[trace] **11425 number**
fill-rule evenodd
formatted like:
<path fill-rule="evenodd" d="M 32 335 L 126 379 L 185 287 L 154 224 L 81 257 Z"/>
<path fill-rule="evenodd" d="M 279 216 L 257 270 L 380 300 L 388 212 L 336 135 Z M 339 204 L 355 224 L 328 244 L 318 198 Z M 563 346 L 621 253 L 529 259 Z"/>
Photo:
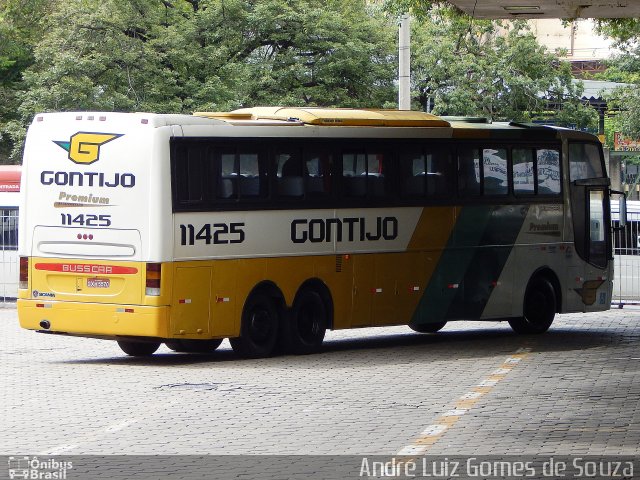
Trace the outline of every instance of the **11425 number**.
<path fill-rule="evenodd" d="M 89 227 L 107 227 L 111 226 L 111 215 L 79 214 L 75 216 L 67 213 L 61 213 L 62 226 L 68 226 L 77 225 Z"/>
<path fill-rule="evenodd" d="M 200 227 L 196 227 L 191 224 L 180 224 L 181 240 L 181 245 L 193 245 L 197 242 L 203 242 L 206 244 L 215 244 L 213 245 L 226 244 L 241 243 L 245 241 L 244 223 L 215 223 L 211 224 L 206 224 Z"/>

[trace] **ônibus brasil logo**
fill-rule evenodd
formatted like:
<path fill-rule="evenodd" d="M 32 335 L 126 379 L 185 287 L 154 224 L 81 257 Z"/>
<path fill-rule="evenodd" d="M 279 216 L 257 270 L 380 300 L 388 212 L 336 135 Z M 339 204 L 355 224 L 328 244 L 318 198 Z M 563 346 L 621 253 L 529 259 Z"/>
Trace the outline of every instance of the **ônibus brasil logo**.
<path fill-rule="evenodd" d="M 103 145 L 113 140 L 122 136 L 122 134 L 92 133 L 93 132 L 78 132 L 70 137 L 69 141 L 55 141 L 53 142 L 68 152 L 68 158 L 75 163 L 80 164 L 91 164 L 99 160 L 100 148 Z"/>

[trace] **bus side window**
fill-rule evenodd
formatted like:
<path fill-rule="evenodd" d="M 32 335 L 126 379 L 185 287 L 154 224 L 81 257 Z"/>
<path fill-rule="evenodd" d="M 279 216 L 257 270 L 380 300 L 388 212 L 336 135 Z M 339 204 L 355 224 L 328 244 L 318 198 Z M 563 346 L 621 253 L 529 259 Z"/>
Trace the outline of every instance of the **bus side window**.
<path fill-rule="evenodd" d="M 513 182 L 515 195 L 533 195 L 535 191 L 534 156 L 534 149 L 528 148 L 514 148 L 512 151 L 513 173 Z"/>
<path fill-rule="evenodd" d="M 258 158 L 258 153 L 239 153 L 240 178 L 240 187 L 239 189 L 241 197 L 256 197 L 261 196 L 261 179 Z"/>
<path fill-rule="evenodd" d="M 437 149 L 424 151 L 420 149 L 413 152 L 401 153 L 400 160 L 401 194 L 406 197 L 440 197 L 449 194 L 451 190 L 450 157 L 446 150 Z"/>
<path fill-rule="evenodd" d="M 413 152 L 404 152 L 400 154 L 400 172 L 402 185 L 401 194 L 405 197 L 423 197 L 426 192 L 426 184 L 425 180 L 426 174 L 426 167 L 425 156 L 422 151 L 418 150 Z"/>
<path fill-rule="evenodd" d="M 303 165 L 298 154 L 290 152 L 291 153 L 280 153 L 275 155 L 277 191 L 277 196 L 288 197 L 302 197 L 304 193 L 303 171 Z"/>
<path fill-rule="evenodd" d="M 386 195 L 386 186 L 385 179 L 386 167 L 383 154 L 367 154 L 367 189 L 370 196 L 377 197 L 382 197 Z"/>
<path fill-rule="evenodd" d="M 325 197 L 331 194 L 331 179 L 332 159 L 330 154 L 326 154 L 322 152 L 306 151 L 304 153 L 305 188 L 307 197 L 311 198 L 316 197 Z"/>
<path fill-rule="evenodd" d="M 555 195 L 561 193 L 560 168 L 560 151 L 553 149 L 538 149 L 537 152 L 537 192 L 541 195 Z"/>
<path fill-rule="evenodd" d="M 348 197 L 364 197 L 366 194 L 366 182 L 367 178 L 366 157 L 365 153 L 359 153 L 355 154 L 343 154 L 343 187 L 344 195 Z"/>
<path fill-rule="evenodd" d="M 381 197 L 386 195 L 385 170 L 384 155 L 380 153 L 356 153 L 356 154 L 343 154 L 343 184 L 345 197 Z"/>
<path fill-rule="evenodd" d="M 483 151 L 484 192 L 485 195 L 508 195 L 507 155 L 507 150 L 500 148 L 495 149 L 486 147 Z"/>
<path fill-rule="evenodd" d="M 180 204 L 191 205 L 205 202 L 205 182 L 208 178 L 207 165 L 204 148 L 197 146 L 182 146 L 178 148 L 176 161 L 177 199 Z"/>
<path fill-rule="evenodd" d="M 217 196 L 222 199 L 237 198 L 238 183 L 237 170 L 235 163 L 235 154 L 227 153 L 220 154 L 220 174 L 218 178 L 218 185 Z"/>
<path fill-rule="evenodd" d="M 464 197 L 479 196 L 481 191 L 480 186 L 481 178 L 479 149 L 475 148 L 463 148 L 458 149 L 458 191 L 460 195 Z"/>
<path fill-rule="evenodd" d="M 427 185 L 427 195 L 441 197 L 450 194 L 452 188 L 451 167 L 451 162 L 449 152 L 445 150 L 438 149 L 427 153 L 426 158 L 426 170 L 425 170 Z"/>

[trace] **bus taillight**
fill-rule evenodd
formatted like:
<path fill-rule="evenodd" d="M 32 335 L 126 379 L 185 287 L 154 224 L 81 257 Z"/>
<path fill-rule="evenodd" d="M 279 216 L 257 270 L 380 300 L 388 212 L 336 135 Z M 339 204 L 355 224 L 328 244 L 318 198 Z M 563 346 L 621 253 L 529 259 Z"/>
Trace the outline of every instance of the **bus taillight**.
<path fill-rule="evenodd" d="M 22 255 L 19 259 L 19 289 L 28 289 L 28 268 L 29 264 L 28 257 L 22 257 Z"/>
<path fill-rule="evenodd" d="M 160 296 L 161 272 L 161 264 L 157 263 L 146 263 L 146 287 L 145 294 L 148 296 Z"/>

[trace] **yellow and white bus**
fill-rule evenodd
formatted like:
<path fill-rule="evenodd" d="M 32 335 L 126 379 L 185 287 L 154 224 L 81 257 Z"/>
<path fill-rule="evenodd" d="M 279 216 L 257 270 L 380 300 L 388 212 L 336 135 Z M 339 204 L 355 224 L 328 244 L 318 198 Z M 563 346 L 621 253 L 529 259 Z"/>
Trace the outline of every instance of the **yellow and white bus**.
<path fill-rule="evenodd" d="M 327 329 L 406 324 L 418 332 L 436 332 L 453 319 L 508 321 L 517 333 L 545 333 L 557 313 L 598 311 L 610 308 L 612 288 L 612 253 L 610 219 L 610 182 L 606 175 L 601 146 L 595 136 L 570 130 L 530 125 L 449 121 L 425 113 L 373 110 L 262 107 L 223 113 L 198 113 L 190 116 L 137 113 L 38 113 L 28 131 L 24 157 L 19 232 L 20 277 L 18 310 L 21 327 L 41 332 L 114 339 L 128 355 L 152 355 L 162 342 L 175 351 L 210 352 L 228 337 L 235 352 L 246 357 L 266 357 L 278 351 L 306 353 L 319 351 Z"/>

